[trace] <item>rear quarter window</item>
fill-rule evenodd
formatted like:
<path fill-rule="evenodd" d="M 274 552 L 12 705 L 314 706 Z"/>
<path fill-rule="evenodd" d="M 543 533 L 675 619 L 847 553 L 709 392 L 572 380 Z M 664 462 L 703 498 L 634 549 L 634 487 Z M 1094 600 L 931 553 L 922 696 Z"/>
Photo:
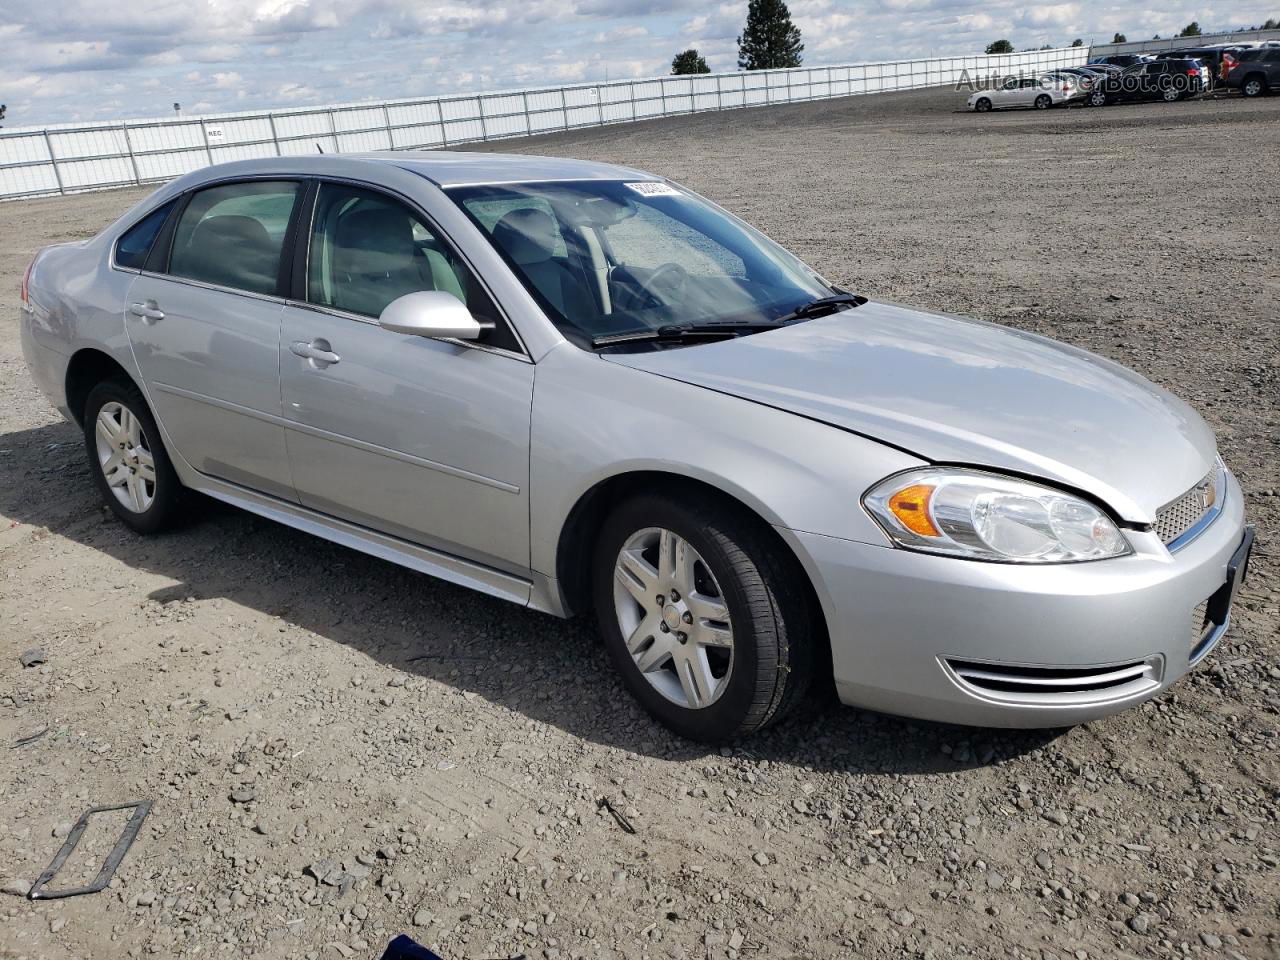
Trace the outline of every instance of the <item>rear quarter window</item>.
<path fill-rule="evenodd" d="M 149 213 L 117 239 L 115 253 L 115 262 L 117 266 L 129 269 L 142 269 L 152 245 L 172 207 L 171 202 Z"/>

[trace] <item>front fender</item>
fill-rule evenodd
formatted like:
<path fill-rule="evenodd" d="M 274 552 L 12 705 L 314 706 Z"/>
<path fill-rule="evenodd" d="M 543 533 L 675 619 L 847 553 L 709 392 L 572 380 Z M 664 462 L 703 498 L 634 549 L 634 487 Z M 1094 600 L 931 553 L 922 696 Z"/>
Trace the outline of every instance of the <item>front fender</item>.
<path fill-rule="evenodd" d="M 908 454 L 831 426 L 753 402 L 611 363 L 566 343 L 538 362 L 531 429 L 530 493 L 532 570 L 554 578 L 561 531 L 578 501 L 601 482 L 626 474 L 653 471 L 697 479 L 733 497 L 773 526 L 886 546 L 886 537 L 859 504 L 862 493 L 885 476 L 923 463 Z"/>

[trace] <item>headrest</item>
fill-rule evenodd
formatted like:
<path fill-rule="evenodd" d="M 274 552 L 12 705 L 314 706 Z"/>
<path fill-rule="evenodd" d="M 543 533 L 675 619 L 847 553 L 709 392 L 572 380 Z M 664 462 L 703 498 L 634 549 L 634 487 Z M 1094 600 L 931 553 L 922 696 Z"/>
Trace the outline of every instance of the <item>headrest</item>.
<path fill-rule="evenodd" d="M 546 211 L 535 208 L 520 208 L 507 213 L 496 224 L 493 233 L 493 240 L 516 264 L 525 265 L 541 263 L 551 259 L 560 236 L 556 220 Z"/>
<path fill-rule="evenodd" d="M 335 265 L 353 274 L 385 274 L 413 268 L 415 249 L 411 222 L 406 212 L 389 206 L 367 206 L 343 216 L 338 222 L 335 231 Z"/>
<path fill-rule="evenodd" d="M 194 247 L 198 244 L 208 244 L 212 246 L 224 247 L 233 245 L 245 247 L 256 254 L 272 247 L 269 235 L 261 222 L 251 217 L 240 215 L 219 215 L 200 221 L 194 229 L 188 242 L 188 247 Z"/>

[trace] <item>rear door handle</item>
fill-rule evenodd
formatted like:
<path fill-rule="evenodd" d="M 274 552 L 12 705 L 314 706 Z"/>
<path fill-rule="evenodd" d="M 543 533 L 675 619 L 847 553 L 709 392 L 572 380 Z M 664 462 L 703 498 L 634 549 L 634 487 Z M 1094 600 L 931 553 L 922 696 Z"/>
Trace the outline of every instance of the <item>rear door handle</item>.
<path fill-rule="evenodd" d="M 142 318 L 148 322 L 157 322 L 165 317 L 164 312 L 159 309 L 155 301 L 148 301 L 144 303 L 134 303 L 130 305 L 130 312 L 134 315 Z"/>
<path fill-rule="evenodd" d="M 322 365 L 327 366 L 340 362 L 341 357 L 329 349 L 330 345 L 326 340 L 316 339 L 309 343 L 298 341 L 291 343 L 290 348 L 291 352 L 300 357 L 311 360 L 318 367 Z"/>

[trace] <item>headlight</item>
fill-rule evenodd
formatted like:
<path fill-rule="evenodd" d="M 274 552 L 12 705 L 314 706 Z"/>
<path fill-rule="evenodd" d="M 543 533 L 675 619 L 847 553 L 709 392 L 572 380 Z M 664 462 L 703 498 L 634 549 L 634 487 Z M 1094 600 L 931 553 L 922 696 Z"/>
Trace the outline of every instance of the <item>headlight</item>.
<path fill-rule="evenodd" d="M 1132 552 L 1129 543 L 1106 514 L 1082 498 L 1035 483 L 963 468 L 927 468 L 896 475 L 875 486 L 863 497 L 866 508 L 896 543 L 909 549 L 974 559 L 1020 563 L 1076 562 L 1120 556 Z"/>

